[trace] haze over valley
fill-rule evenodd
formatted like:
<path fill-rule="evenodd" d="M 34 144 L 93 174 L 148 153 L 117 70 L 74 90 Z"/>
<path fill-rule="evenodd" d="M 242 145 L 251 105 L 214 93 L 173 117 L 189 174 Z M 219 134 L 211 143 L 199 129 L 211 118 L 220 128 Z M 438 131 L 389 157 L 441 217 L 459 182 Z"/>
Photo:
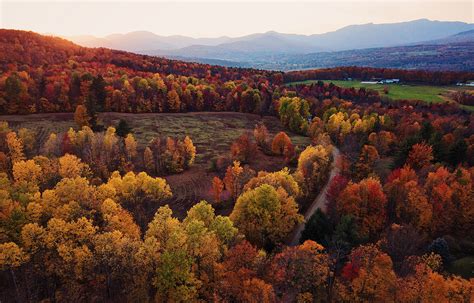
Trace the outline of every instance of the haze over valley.
<path fill-rule="evenodd" d="M 113 34 L 105 37 L 83 36 L 64 37 L 83 46 L 94 47 L 104 47 L 146 54 L 221 65 L 283 70 L 329 67 L 350 65 L 400 68 L 414 68 L 451 70 L 472 70 L 474 66 L 473 60 L 468 60 L 474 56 L 474 24 L 462 22 L 434 21 L 426 19 L 396 23 L 351 25 L 332 32 L 309 35 L 287 34 L 272 31 L 237 37 L 195 38 L 184 36 L 162 36 L 146 31 L 138 31 L 122 34 Z M 440 62 L 440 58 L 449 57 L 449 62 Z M 399 60 L 394 63 L 394 52 Z"/>

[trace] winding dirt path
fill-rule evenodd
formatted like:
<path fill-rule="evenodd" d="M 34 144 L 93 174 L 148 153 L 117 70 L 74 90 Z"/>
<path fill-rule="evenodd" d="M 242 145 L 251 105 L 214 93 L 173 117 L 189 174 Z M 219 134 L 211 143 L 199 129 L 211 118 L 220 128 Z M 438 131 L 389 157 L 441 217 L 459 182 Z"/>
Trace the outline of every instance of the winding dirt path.
<path fill-rule="evenodd" d="M 289 238 L 288 245 L 295 246 L 299 244 L 300 239 L 302 231 L 304 230 L 305 224 L 309 219 L 316 211 L 317 209 L 321 209 L 325 211 L 327 199 L 326 198 L 326 194 L 329 187 L 333 178 L 339 173 L 339 168 L 335 164 L 340 155 L 340 151 L 334 146 L 332 151 L 332 155 L 333 159 L 332 166 L 327 183 L 325 185 L 320 192 L 313 202 L 307 210 L 304 216 L 304 222 L 297 225 L 297 226 Z"/>

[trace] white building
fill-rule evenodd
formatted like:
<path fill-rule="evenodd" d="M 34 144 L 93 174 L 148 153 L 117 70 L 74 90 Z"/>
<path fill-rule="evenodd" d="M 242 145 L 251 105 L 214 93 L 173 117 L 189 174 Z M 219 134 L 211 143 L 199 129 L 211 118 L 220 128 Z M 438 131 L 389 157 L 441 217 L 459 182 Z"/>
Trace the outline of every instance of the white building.
<path fill-rule="evenodd" d="M 391 84 L 398 83 L 401 81 L 398 79 L 385 79 L 381 80 L 377 83 L 382 84 Z"/>

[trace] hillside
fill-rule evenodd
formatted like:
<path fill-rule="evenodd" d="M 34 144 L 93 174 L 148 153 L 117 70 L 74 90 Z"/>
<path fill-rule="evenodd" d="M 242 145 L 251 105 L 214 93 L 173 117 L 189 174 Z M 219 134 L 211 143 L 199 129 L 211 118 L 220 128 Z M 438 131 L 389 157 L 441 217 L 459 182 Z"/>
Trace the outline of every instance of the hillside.
<path fill-rule="evenodd" d="M 474 73 L 347 67 L 285 73 L 225 67 L 171 60 L 100 48 L 80 47 L 68 41 L 24 31 L 0 30 L 0 302 L 316 302 L 432 302 L 471 302 L 474 295 L 473 275 L 474 217 L 474 115 L 463 108 L 474 103 L 473 95 L 464 90 L 449 100 L 424 100 L 404 89 L 408 83 L 450 84 L 473 78 Z M 395 97 L 385 85 L 374 90 L 347 83 L 339 85 L 317 79 L 349 79 L 400 78 Z"/>
<path fill-rule="evenodd" d="M 83 48 L 61 38 L 44 36 L 31 32 L 8 30 L 0 30 L 0 69 L 2 73 L 0 80 L 0 113 L 19 113 L 59 111 L 72 111 L 78 103 L 89 100 L 88 90 L 99 90 L 94 99 L 99 109 L 111 109 L 110 104 L 118 105 L 114 100 L 126 98 L 125 105 L 119 111 L 178 111 L 202 109 L 211 110 L 233 106 L 229 102 L 225 105 L 226 94 L 234 90 L 239 91 L 239 98 L 242 91 L 259 87 L 265 95 L 267 106 L 269 102 L 269 80 L 276 84 L 281 83 L 282 78 L 280 73 L 247 69 L 230 68 L 214 65 L 201 64 L 148 56 L 101 48 Z M 171 105 L 167 100 L 167 93 L 179 93 L 180 103 Z M 193 102 L 200 100 L 198 106 Z"/>
<path fill-rule="evenodd" d="M 295 55 L 281 56 L 278 61 L 268 61 L 256 63 L 252 66 L 265 69 L 288 70 L 294 70 L 312 68 L 322 68 L 344 66 L 363 66 L 391 68 L 412 69 L 441 70 L 470 71 L 474 71 L 474 62 L 472 59 L 474 56 L 474 37 L 466 35 L 464 39 L 454 37 L 427 43 L 414 45 L 393 47 L 376 48 L 334 52 L 324 52 L 301 55 Z"/>
<path fill-rule="evenodd" d="M 309 35 L 278 33 L 274 31 L 263 33 L 257 33 L 239 37 L 195 38 L 183 36 L 161 36 L 147 31 L 137 31 L 124 34 L 115 34 L 100 38 L 92 36 L 75 36 L 67 38 L 81 45 L 93 47 L 105 47 L 129 51 L 140 52 L 155 55 L 170 55 L 192 57 L 204 57 L 216 59 L 239 61 L 249 54 L 253 57 L 268 54 L 296 54 L 326 51 L 335 51 L 403 45 L 430 40 L 441 39 L 462 32 L 474 29 L 474 25 L 461 22 L 433 21 L 425 19 L 420 19 L 407 22 L 380 24 L 373 23 L 347 26 L 332 32 Z"/>
<path fill-rule="evenodd" d="M 321 68 L 343 66 L 364 66 L 392 68 L 440 70 L 472 71 L 474 68 L 472 59 L 474 39 L 473 30 L 458 32 L 458 30 L 473 28 L 468 24 L 433 22 L 425 20 L 421 20 L 399 24 L 350 26 L 334 32 L 316 36 L 311 40 L 301 35 L 288 35 L 272 32 L 259 35 L 254 35 L 251 39 L 213 46 L 194 45 L 179 49 L 171 50 L 141 51 L 143 53 L 175 57 L 190 61 L 200 61 L 204 59 L 215 58 L 224 60 L 226 66 L 246 66 L 270 70 L 294 70 L 310 68 Z"/>
<path fill-rule="evenodd" d="M 89 103 L 93 111 L 153 112 L 220 111 L 225 110 L 258 113 L 275 113 L 272 108 L 274 95 L 281 95 L 283 79 L 299 77 L 293 74 L 287 75 L 279 72 L 194 63 L 136 54 L 101 48 L 84 48 L 60 38 L 44 36 L 30 32 L 10 30 L 0 30 L 0 69 L 2 73 L 0 80 L 0 113 L 24 113 L 73 111 L 78 104 Z M 423 72 L 424 77 L 415 77 L 414 81 L 420 81 L 428 84 L 443 85 L 470 80 L 470 74 L 445 72 L 440 74 Z M 339 91 L 334 88 L 326 87 L 328 93 L 344 96 L 353 95 L 351 91 Z M 322 79 L 342 79 L 337 69 L 329 72 L 330 76 Z M 404 78 L 406 71 L 394 70 L 393 77 Z M 362 100 L 374 98 L 372 91 L 363 94 Z M 375 75 L 379 71 L 364 69 L 367 75 Z M 299 72 L 304 79 L 295 79 L 294 81 L 304 80 L 316 78 L 305 78 L 307 73 Z"/>
<path fill-rule="evenodd" d="M 102 69 L 111 64 L 119 68 L 127 68 L 136 72 L 147 72 L 173 74 L 202 78 L 217 75 L 224 79 L 239 79 L 248 74 L 269 74 L 266 72 L 249 69 L 245 70 L 232 68 L 227 68 L 214 65 L 200 64 L 130 53 L 123 51 L 100 48 L 85 48 L 61 38 L 46 36 L 31 32 L 0 29 L 0 67 L 6 71 L 10 63 L 18 65 L 24 64 L 34 67 L 39 67 L 45 64 L 57 64 L 68 70 L 78 67 L 86 68 L 94 65 Z M 70 67 L 69 60 L 73 60 L 75 65 Z"/>

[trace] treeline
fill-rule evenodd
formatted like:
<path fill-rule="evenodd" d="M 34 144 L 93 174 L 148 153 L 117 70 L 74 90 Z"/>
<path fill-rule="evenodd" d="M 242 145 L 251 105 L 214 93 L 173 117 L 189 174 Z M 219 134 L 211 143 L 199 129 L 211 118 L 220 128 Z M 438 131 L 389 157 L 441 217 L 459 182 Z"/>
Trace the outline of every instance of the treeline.
<path fill-rule="evenodd" d="M 451 85 L 460 82 L 465 82 L 474 79 L 474 73 L 470 72 L 433 71 L 419 70 L 410 70 L 383 68 L 361 67 L 351 66 L 349 67 L 340 67 L 319 69 L 294 71 L 285 73 L 283 77 L 285 83 L 292 82 L 310 80 L 343 80 L 349 78 L 360 80 L 370 80 L 375 78 L 382 79 L 400 79 L 400 81 L 408 83 L 419 83 L 435 85 Z"/>
<path fill-rule="evenodd" d="M 226 67 L 168 59 L 160 57 L 142 55 L 121 51 L 102 48 L 92 48 L 82 47 L 62 38 L 42 35 L 32 32 L 18 30 L 0 29 L 0 48 L 2 52 L 0 56 L 0 63 L 3 71 L 9 70 L 14 65 L 19 66 L 23 65 L 35 68 L 41 67 L 49 69 L 62 67 L 74 68 L 82 65 L 96 67 L 96 68 L 113 65 L 138 72 L 145 72 L 171 74 L 204 78 L 222 79 L 223 81 L 234 80 L 261 75 L 269 77 L 274 76 L 276 81 L 282 73 L 261 70 Z"/>
<path fill-rule="evenodd" d="M 399 78 L 403 81 L 413 82 L 419 81 L 436 84 L 448 84 L 469 79 L 473 75 L 466 73 L 408 71 L 385 69 L 359 68 L 354 67 L 281 73 L 248 69 L 230 68 L 178 61 L 105 49 L 94 49 L 80 47 L 60 38 L 46 37 L 30 32 L 7 30 L 0 30 L 0 37 L 0 64 L 2 72 L 0 79 L 0 114 L 20 114 L 54 112 L 74 112 L 79 105 L 85 106 L 93 126 L 96 112 L 106 111 L 140 113 L 147 112 L 226 111 L 235 111 L 251 113 L 276 115 L 278 111 L 278 101 L 281 96 L 290 95 L 289 91 L 295 90 L 298 95 L 316 97 L 320 100 L 335 97 L 359 103 L 372 103 L 384 101 L 376 92 L 364 89 L 342 88 L 330 84 L 326 85 L 321 82 L 310 86 L 300 85 L 292 88 L 284 86 L 283 82 L 311 79 L 343 79 L 349 77 L 368 79 L 375 77 Z M 425 105 L 427 106 L 449 108 L 444 105 Z"/>
<path fill-rule="evenodd" d="M 77 105 L 86 105 L 91 115 L 96 111 L 141 112 L 170 112 L 235 110 L 245 112 L 267 112 L 272 99 L 275 85 L 282 83 L 282 73 L 232 68 L 185 62 L 106 49 L 96 49 L 80 47 L 60 38 L 46 37 L 30 32 L 7 30 L 0 30 L 0 68 L 2 72 L 0 79 L 0 113 L 5 114 L 74 111 Z"/>

